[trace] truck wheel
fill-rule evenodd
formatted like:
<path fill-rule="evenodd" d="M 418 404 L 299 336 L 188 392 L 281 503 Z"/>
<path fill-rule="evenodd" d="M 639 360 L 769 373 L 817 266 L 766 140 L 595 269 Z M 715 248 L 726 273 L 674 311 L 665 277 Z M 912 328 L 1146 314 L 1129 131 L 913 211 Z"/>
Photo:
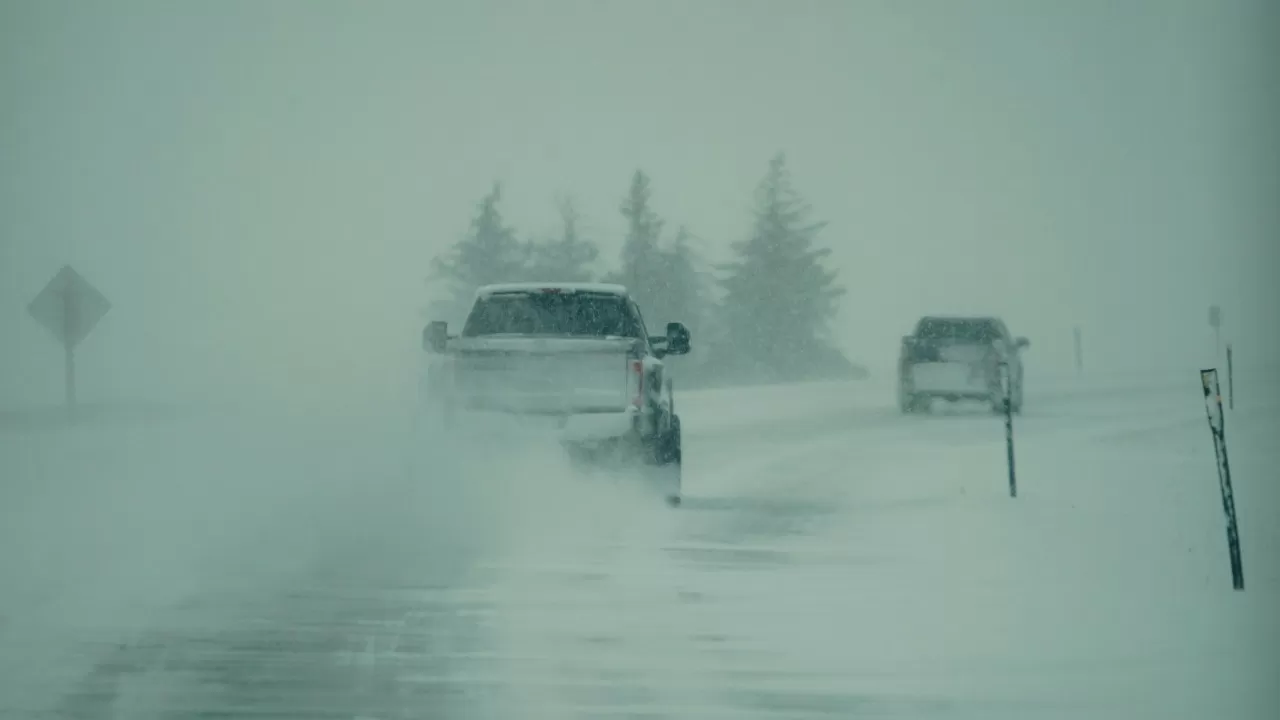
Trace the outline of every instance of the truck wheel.
<path fill-rule="evenodd" d="M 925 412 L 929 406 L 929 397 L 915 394 L 904 393 L 900 395 L 900 409 L 903 414 L 919 414 Z"/>
<path fill-rule="evenodd" d="M 912 414 L 919 411 L 919 401 L 917 397 L 900 384 L 898 390 L 898 402 L 901 414 Z"/>
<path fill-rule="evenodd" d="M 682 434 L 679 416 L 673 415 L 671 419 L 671 427 L 658 444 L 658 453 L 656 471 L 665 500 L 672 507 L 680 505 L 682 494 Z"/>

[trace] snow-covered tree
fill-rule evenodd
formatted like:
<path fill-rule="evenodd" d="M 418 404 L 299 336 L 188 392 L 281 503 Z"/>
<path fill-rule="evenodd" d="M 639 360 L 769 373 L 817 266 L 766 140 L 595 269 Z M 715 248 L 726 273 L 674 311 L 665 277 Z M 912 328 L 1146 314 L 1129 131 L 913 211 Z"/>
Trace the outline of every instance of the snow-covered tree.
<path fill-rule="evenodd" d="M 620 211 L 627 223 L 627 231 L 623 244 L 619 272 L 608 279 L 627 286 L 633 298 L 644 308 L 649 308 L 664 294 L 666 287 L 659 244 L 664 223 L 650 205 L 652 191 L 649 177 L 641 170 L 635 170 L 629 190 L 620 207 Z"/>
<path fill-rule="evenodd" d="M 445 255 L 433 259 L 431 280 L 442 284 L 445 297 L 438 297 L 433 309 L 455 322 L 464 316 L 478 287 L 490 283 L 517 281 L 524 276 L 524 250 L 513 229 L 505 224 L 498 206 L 501 199 L 501 183 L 495 183 L 488 194 L 478 202 L 468 234 L 455 243 Z"/>
<path fill-rule="evenodd" d="M 531 241 L 525 244 L 526 260 L 525 276 L 529 281 L 564 282 L 583 282 L 591 280 L 594 276 L 593 267 L 599 255 L 599 249 L 595 242 L 583 237 L 580 228 L 580 216 L 573 202 L 567 199 L 560 204 L 561 228 L 559 237 L 544 241 Z"/>
<path fill-rule="evenodd" d="M 811 208 L 795 193 L 783 153 L 773 158 L 756 194 L 754 227 L 750 238 L 733 244 L 734 260 L 722 267 L 724 296 L 720 316 L 726 341 L 717 354 L 737 374 L 751 380 L 786 380 L 836 374 L 853 368 L 828 342 L 828 323 L 835 314 L 844 289 L 837 283 L 837 273 L 824 265 L 831 251 L 815 242 L 827 223 L 811 220 Z"/>

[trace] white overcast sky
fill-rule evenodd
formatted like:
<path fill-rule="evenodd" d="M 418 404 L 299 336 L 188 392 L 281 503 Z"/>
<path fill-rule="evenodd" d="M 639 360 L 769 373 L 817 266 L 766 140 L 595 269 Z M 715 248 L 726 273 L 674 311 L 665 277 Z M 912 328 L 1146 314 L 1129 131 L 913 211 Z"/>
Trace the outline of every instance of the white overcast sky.
<path fill-rule="evenodd" d="M 0 407 L 59 400 L 62 360 L 52 340 L 26 316 L 25 304 L 63 263 L 72 263 L 116 304 L 80 352 L 85 397 L 167 397 L 207 391 L 321 403 L 394 398 L 414 371 L 429 259 L 464 233 L 475 201 L 502 179 L 508 219 L 527 235 L 554 229 L 556 197 L 572 194 L 613 261 L 623 227 L 616 210 L 634 168 L 653 176 L 655 205 L 671 226 L 687 224 L 714 258 L 748 231 L 751 193 L 774 152 L 787 152 L 797 187 L 814 206 L 849 294 L 832 330 L 853 359 L 888 373 L 901 335 L 925 312 L 994 312 L 1032 341 L 1028 373 L 1071 367 L 1071 327 L 1083 326 L 1089 368 L 1195 367 L 1213 360 L 1206 306 L 1220 302 L 1241 363 L 1268 364 L 1280 357 L 1280 91 L 1277 4 L 1266 0 L 902 0 L 613 2 L 161 1 L 0 0 Z"/>

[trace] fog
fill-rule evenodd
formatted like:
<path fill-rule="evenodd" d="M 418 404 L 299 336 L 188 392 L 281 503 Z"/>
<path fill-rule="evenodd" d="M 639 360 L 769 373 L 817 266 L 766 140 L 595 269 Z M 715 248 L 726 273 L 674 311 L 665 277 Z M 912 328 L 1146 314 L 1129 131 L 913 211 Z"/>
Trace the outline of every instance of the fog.
<path fill-rule="evenodd" d="M 652 0 L 648 2 L 0 0 L 0 650 L 0 710 L 137 717 L 238 708 L 285 715 L 319 707 L 358 716 L 505 717 L 655 705 L 738 718 L 765 707 L 789 718 L 860 711 L 980 718 L 1080 710 L 1084 716 L 1274 717 L 1279 534 L 1274 524 L 1280 281 L 1280 5 L 1270 0 L 964 0 Z M 872 378 L 823 386 L 682 391 L 687 499 L 676 512 L 612 473 L 582 473 L 545 446 L 424 442 L 415 421 L 431 260 L 466 233 L 476 202 L 501 181 L 503 216 L 526 239 L 556 232 L 559 200 L 572 197 L 606 270 L 614 268 L 626 227 L 618 208 L 638 167 L 652 179 L 653 209 L 715 262 L 751 232 L 753 191 L 780 150 L 848 292 L 830 328 L 835 340 Z M 1007 498 L 1003 429 L 984 411 L 901 417 L 893 399 L 900 339 L 922 314 L 995 313 L 1027 338 L 1028 416 L 1017 419 L 1022 498 Z M 93 415 L 81 424 L 35 423 L 29 410 L 62 403 L 62 351 L 26 306 L 64 263 L 82 273 L 114 306 L 78 350 L 79 399 L 87 406 L 172 406 L 201 412 Z M 1230 417 L 1250 596 L 1227 596 L 1220 499 L 1194 369 L 1221 362 L 1207 316 L 1219 304 L 1243 389 Z M 1074 375 L 1072 328 L 1083 329 L 1085 374 Z M 362 670 L 332 659 L 364 653 Z"/>
<path fill-rule="evenodd" d="M 616 207 L 636 166 L 653 176 L 657 211 L 692 230 L 713 259 L 749 230 L 751 193 L 773 152 L 786 150 L 798 189 L 830 225 L 824 236 L 849 291 L 833 330 L 852 360 L 889 372 L 900 337 L 923 312 L 992 312 L 1033 341 L 1035 368 L 1070 368 L 1072 326 L 1082 326 L 1089 367 L 1194 366 L 1213 359 L 1206 306 L 1219 302 L 1240 363 L 1271 364 L 1276 356 L 1280 125 L 1273 45 L 1280 12 L 1266 0 L 1207 3 L 1190 0 L 1029 4 L 1020 2 L 378 3 L 310 2 L 7 2 L 0 14 L 0 407 L 53 403 L 61 399 L 61 361 L 53 340 L 26 315 L 25 305 L 62 264 L 69 262 L 109 297 L 115 308 L 80 349 L 81 396 L 85 401 L 253 399 L 299 407 L 381 407 L 402 399 L 416 369 L 429 260 L 464 233 L 475 200 L 501 179 L 507 218 L 526 236 L 554 228 L 557 197 L 572 194 L 611 263 L 623 228 Z"/>

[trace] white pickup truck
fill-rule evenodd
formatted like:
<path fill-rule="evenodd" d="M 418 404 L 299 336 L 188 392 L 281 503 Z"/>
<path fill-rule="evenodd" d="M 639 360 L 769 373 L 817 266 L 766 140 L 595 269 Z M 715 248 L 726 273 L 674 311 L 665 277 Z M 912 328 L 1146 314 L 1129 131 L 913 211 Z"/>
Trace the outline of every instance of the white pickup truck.
<path fill-rule="evenodd" d="M 423 347 L 430 354 L 426 402 L 446 433 L 461 423 L 483 429 L 490 423 L 515 418 L 551 428 L 574 457 L 595 461 L 606 456 L 640 465 L 660 488 L 669 504 L 678 505 L 681 497 L 681 427 L 664 358 L 690 352 L 690 332 L 680 323 L 668 323 L 665 335 L 649 336 L 640 311 L 623 286 L 608 284 L 511 284 L 482 286 L 459 335 L 450 335 L 445 322 L 430 322 L 423 331 Z"/>
<path fill-rule="evenodd" d="M 935 397 L 950 401 L 975 400 L 986 402 L 994 412 L 1002 412 L 1005 393 L 1002 372 L 1007 371 L 1012 412 L 1021 412 L 1023 405 L 1023 385 L 1024 373 L 1021 352 L 1030 345 L 1026 338 L 1012 336 L 1003 321 L 996 317 L 929 316 L 920 319 L 911 335 L 903 337 L 899 357 L 898 401 L 903 413 L 913 413 L 927 410 Z"/>

